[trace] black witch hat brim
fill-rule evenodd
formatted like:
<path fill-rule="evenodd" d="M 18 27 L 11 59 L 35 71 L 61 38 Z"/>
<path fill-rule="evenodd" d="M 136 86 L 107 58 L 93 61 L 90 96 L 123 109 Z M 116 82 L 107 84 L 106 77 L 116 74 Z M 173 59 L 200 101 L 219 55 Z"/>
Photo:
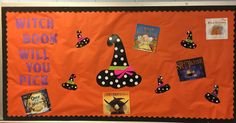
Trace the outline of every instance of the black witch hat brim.
<path fill-rule="evenodd" d="M 210 102 L 218 104 L 219 102 L 220 104 L 220 99 L 216 96 L 210 93 L 206 93 L 208 94 L 205 94 L 205 98 Z"/>
<path fill-rule="evenodd" d="M 89 38 L 85 37 L 87 38 L 85 38 L 81 41 L 77 42 L 76 47 L 79 48 L 83 47 L 89 43 L 90 42 Z"/>
<path fill-rule="evenodd" d="M 157 93 L 163 93 L 170 90 L 170 85 L 169 84 L 165 84 L 164 86 L 159 87 L 154 91 Z"/>
<path fill-rule="evenodd" d="M 76 90 L 77 89 L 77 85 L 76 84 L 72 84 L 65 82 L 66 83 L 62 83 L 62 87 L 69 90 Z"/>
<path fill-rule="evenodd" d="M 189 42 L 185 41 L 187 40 L 182 40 L 181 43 L 182 46 L 186 48 L 193 49 L 194 49 L 198 46 L 196 44 L 192 42 L 193 43 Z"/>
<path fill-rule="evenodd" d="M 121 88 L 125 86 L 132 87 L 140 84 L 140 83 L 142 79 L 140 75 L 136 74 L 133 70 L 132 75 L 124 74 L 125 75 L 121 78 L 117 78 L 117 77 L 114 72 L 114 70 L 102 70 L 97 76 L 97 82 L 100 86 L 107 87 L 112 86 L 110 87 L 117 88 L 115 89 Z"/>

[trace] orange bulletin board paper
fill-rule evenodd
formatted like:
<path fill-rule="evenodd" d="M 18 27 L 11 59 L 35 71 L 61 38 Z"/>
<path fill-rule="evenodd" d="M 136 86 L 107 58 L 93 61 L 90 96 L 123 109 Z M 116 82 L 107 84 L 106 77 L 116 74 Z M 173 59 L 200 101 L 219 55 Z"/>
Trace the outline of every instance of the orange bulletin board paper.
<path fill-rule="evenodd" d="M 50 117 L 57 117 L 71 116 L 75 117 L 86 116 L 90 117 L 95 116 L 101 117 L 106 116 L 110 117 L 117 116 L 156 118 L 161 117 L 186 118 L 227 119 L 233 119 L 234 88 L 234 61 L 234 11 L 225 11 L 220 11 L 113 11 L 106 12 L 102 11 L 89 11 L 67 12 L 59 11 L 45 12 L 41 11 L 29 12 L 6 12 L 6 53 L 7 77 L 5 81 L 7 93 L 7 105 L 6 110 L 7 112 L 6 117 L 27 117 L 22 100 L 22 95 L 44 89 L 48 90 L 47 91 L 51 107 L 50 111 L 33 115 L 37 117 L 45 116 Z M 137 74 L 141 76 L 142 80 L 137 86 L 131 87 L 124 87 L 117 89 L 110 87 L 103 87 L 98 84 L 96 79 L 99 72 L 106 69 L 110 66 L 115 48 L 114 46 L 107 46 L 107 42 L 112 34 L 117 34 L 122 41 L 126 54 L 127 60 Z M 155 52 L 147 52 L 135 49 L 134 44 L 137 24 L 142 24 L 155 26 L 160 28 L 156 50 Z M 180 81 L 178 75 L 176 62 L 182 60 L 189 59 L 199 57 L 203 57 L 206 77 L 192 80 Z M 104 93 L 108 93 L 117 92 L 128 92 L 129 96 L 125 99 L 129 101 L 129 113 L 125 114 L 115 115 L 104 114 Z M 206 18 L 227 18 L 228 26 L 228 39 L 206 40 Z M 205 94 L 211 91 L 216 83 L 219 87 L 218 97 L 221 103 L 215 104 L 210 102 L 205 98 Z M 179 43 L 187 37 L 186 32 L 191 29 L 193 41 L 198 45 L 195 49 L 188 49 L 181 46 Z M 157 87 L 157 76 L 163 75 L 163 81 L 171 86 L 170 90 L 161 94 L 154 93 Z M 81 48 L 75 48 L 77 40 L 76 30 L 81 30 L 84 37 L 89 38 L 90 42 L 85 46 Z M 62 87 L 62 83 L 67 81 L 72 73 L 77 74 L 74 82 L 78 85 L 76 90 L 68 90 Z M 19 52 L 24 52 L 29 55 L 23 55 Z M 108 102 L 113 97 L 108 97 Z"/>

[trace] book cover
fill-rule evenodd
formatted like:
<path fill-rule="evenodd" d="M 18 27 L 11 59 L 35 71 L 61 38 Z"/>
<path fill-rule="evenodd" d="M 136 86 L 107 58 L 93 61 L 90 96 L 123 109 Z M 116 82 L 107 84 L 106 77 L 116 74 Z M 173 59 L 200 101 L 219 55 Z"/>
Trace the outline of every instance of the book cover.
<path fill-rule="evenodd" d="M 134 48 L 140 50 L 151 52 L 155 52 L 158 40 L 158 35 L 160 31 L 160 28 L 158 27 L 146 25 L 141 24 L 137 24 L 135 38 L 135 43 Z"/>
<path fill-rule="evenodd" d="M 206 38 L 207 40 L 222 39 L 228 39 L 228 19 L 226 18 L 209 18 L 205 20 L 206 26 Z"/>
<path fill-rule="evenodd" d="M 37 114 L 50 111 L 51 107 L 48 96 L 47 90 L 45 89 L 37 91 L 29 93 L 28 93 L 22 96 L 22 100 L 25 108 L 25 110 L 28 115 Z"/>
<path fill-rule="evenodd" d="M 106 92 L 104 93 L 103 94 L 103 108 L 104 114 L 108 115 L 125 114 L 130 114 L 130 101 L 129 92 Z"/>
<path fill-rule="evenodd" d="M 180 82 L 181 81 L 192 80 L 200 78 L 202 78 L 206 77 L 204 65 L 203 58 L 201 57 L 197 57 L 199 58 L 194 58 L 190 59 L 182 60 L 176 62 L 177 64 L 177 69 Z"/>

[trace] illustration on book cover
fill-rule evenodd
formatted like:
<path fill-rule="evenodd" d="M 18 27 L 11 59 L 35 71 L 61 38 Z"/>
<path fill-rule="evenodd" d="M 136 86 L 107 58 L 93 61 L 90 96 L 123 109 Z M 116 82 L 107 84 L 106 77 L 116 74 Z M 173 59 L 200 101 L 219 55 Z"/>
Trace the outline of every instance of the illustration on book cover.
<path fill-rule="evenodd" d="M 51 107 L 48 96 L 47 90 L 45 89 L 37 91 L 29 93 L 28 93 L 22 96 L 22 100 L 25 108 L 25 110 L 28 115 L 37 114 L 50 111 Z"/>
<path fill-rule="evenodd" d="M 110 115 L 121 114 L 130 114 L 130 101 L 129 92 L 106 92 L 108 93 L 103 93 L 103 108 L 104 114 Z"/>
<path fill-rule="evenodd" d="M 134 48 L 140 50 L 151 52 L 155 52 L 158 40 L 158 35 L 160 31 L 160 28 L 158 27 L 146 25 L 141 24 L 137 24 L 135 38 L 135 43 Z"/>
<path fill-rule="evenodd" d="M 206 38 L 207 40 L 222 39 L 228 39 L 228 19 L 226 18 L 209 18 L 205 20 L 206 26 Z"/>
<path fill-rule="evenodd" d="M 197 57 L 199 58 L 194 58 L 190 59 L 182 60 L 176 62 L 177 64 L 177 69 L 180 82 L 181 81 L 192 80 L 200 78 L 202 78 L 206 77 L 204 65 L 203 58 L 201 57 Z"/>

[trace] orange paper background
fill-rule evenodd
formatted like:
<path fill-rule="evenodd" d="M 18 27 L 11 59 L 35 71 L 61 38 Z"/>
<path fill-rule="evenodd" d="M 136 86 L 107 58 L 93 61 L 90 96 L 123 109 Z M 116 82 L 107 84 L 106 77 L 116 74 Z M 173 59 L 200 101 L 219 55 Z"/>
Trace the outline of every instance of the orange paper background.
<path fill-rule="evenodd" d="M 8 103 L 7 111 L 9 116 L 26 116 L 21 97 L 24 94 L 46 88 L 48 92 L 52 111 L 37 115 L 42 116 L 103 116 L 103 92 L 122 91 L 129 91 L 130 95 L 131 114 L 127 115 L 129 116 L 179 117 L 198 118 L 233 118 L 233 65 L 234 15 L 233 11 L 188 11 L 170 12 L 161 12 L 50 12 L 35 12 L 29 13 L 7 12 L 7 67 Z M 114 89 L 110 87 L 100 87 L 96 81 L 96 76 L 100 71 L 108 68 L 112 59 L 114 47 L 108 47 L 106 41 L 111 34 L 118 34 L 122 39 L 126 52 L 129 63 L 142 78 L 141 84 L 135 87 L 126 87 L 119 89 Z M 32 86 L 20 85 L 19 78 L 19 74 L 28 74 L 25 60 L 21 60 L 18 51 L 21 48 L 47 48 L 51 70 L 47 75 L 49 84 L 45 86 Z M 157 51 L 154 53 L 145 52 L 134 49 L 134 37 L 136 29 L 136 24 L 142 24 L 156 26 L 160 26 L 160 32 L 158 40 Z M 180 82 L 177 74 L 176 65 L 176 61 L 203 56 L 205 66 L 206 78 Z M 228 40 L 206 40 L 205 27 L 205 18 L 228 18 Z M 15 18 L 50 18 L 54 20 L 54 29 L 35 29 L 33 28 L 17 29 Z M 22 44 L 22 35 L 25 33 L 31 34 L 34 33 L 58 33 L 57 44 Z M 214 84 L 219 84 L 219 92 L 220 104 L 214 104 L 207 101 L 204 96 L 206 92 L 211 92 Z M 191 30 L 193 34 L 193 39 L 198 46 L 193 50 L 183 48 L 180 44 L 181 40 L 185 39 L 187 30 Z M 157 84 L 156 80 L 158 75 L 163 75 L 165 83 L 170 83 L 171 90 L 162 94 L 156 94 L 155 91 Z M 83 36 L 89 37 L 91 41 L 87 46 L 79 49 L 74 47 L 77 41 L 75 32 L 79 29 L 83 31 Z M 67 81 L 71 73 L 75 73 L 77 77 L 75 80 L 79 88 L 75 91 L 69 91 L 61 87 L 62 83 Z M 37 62 L 44 62 L 42 60 Z"/>

